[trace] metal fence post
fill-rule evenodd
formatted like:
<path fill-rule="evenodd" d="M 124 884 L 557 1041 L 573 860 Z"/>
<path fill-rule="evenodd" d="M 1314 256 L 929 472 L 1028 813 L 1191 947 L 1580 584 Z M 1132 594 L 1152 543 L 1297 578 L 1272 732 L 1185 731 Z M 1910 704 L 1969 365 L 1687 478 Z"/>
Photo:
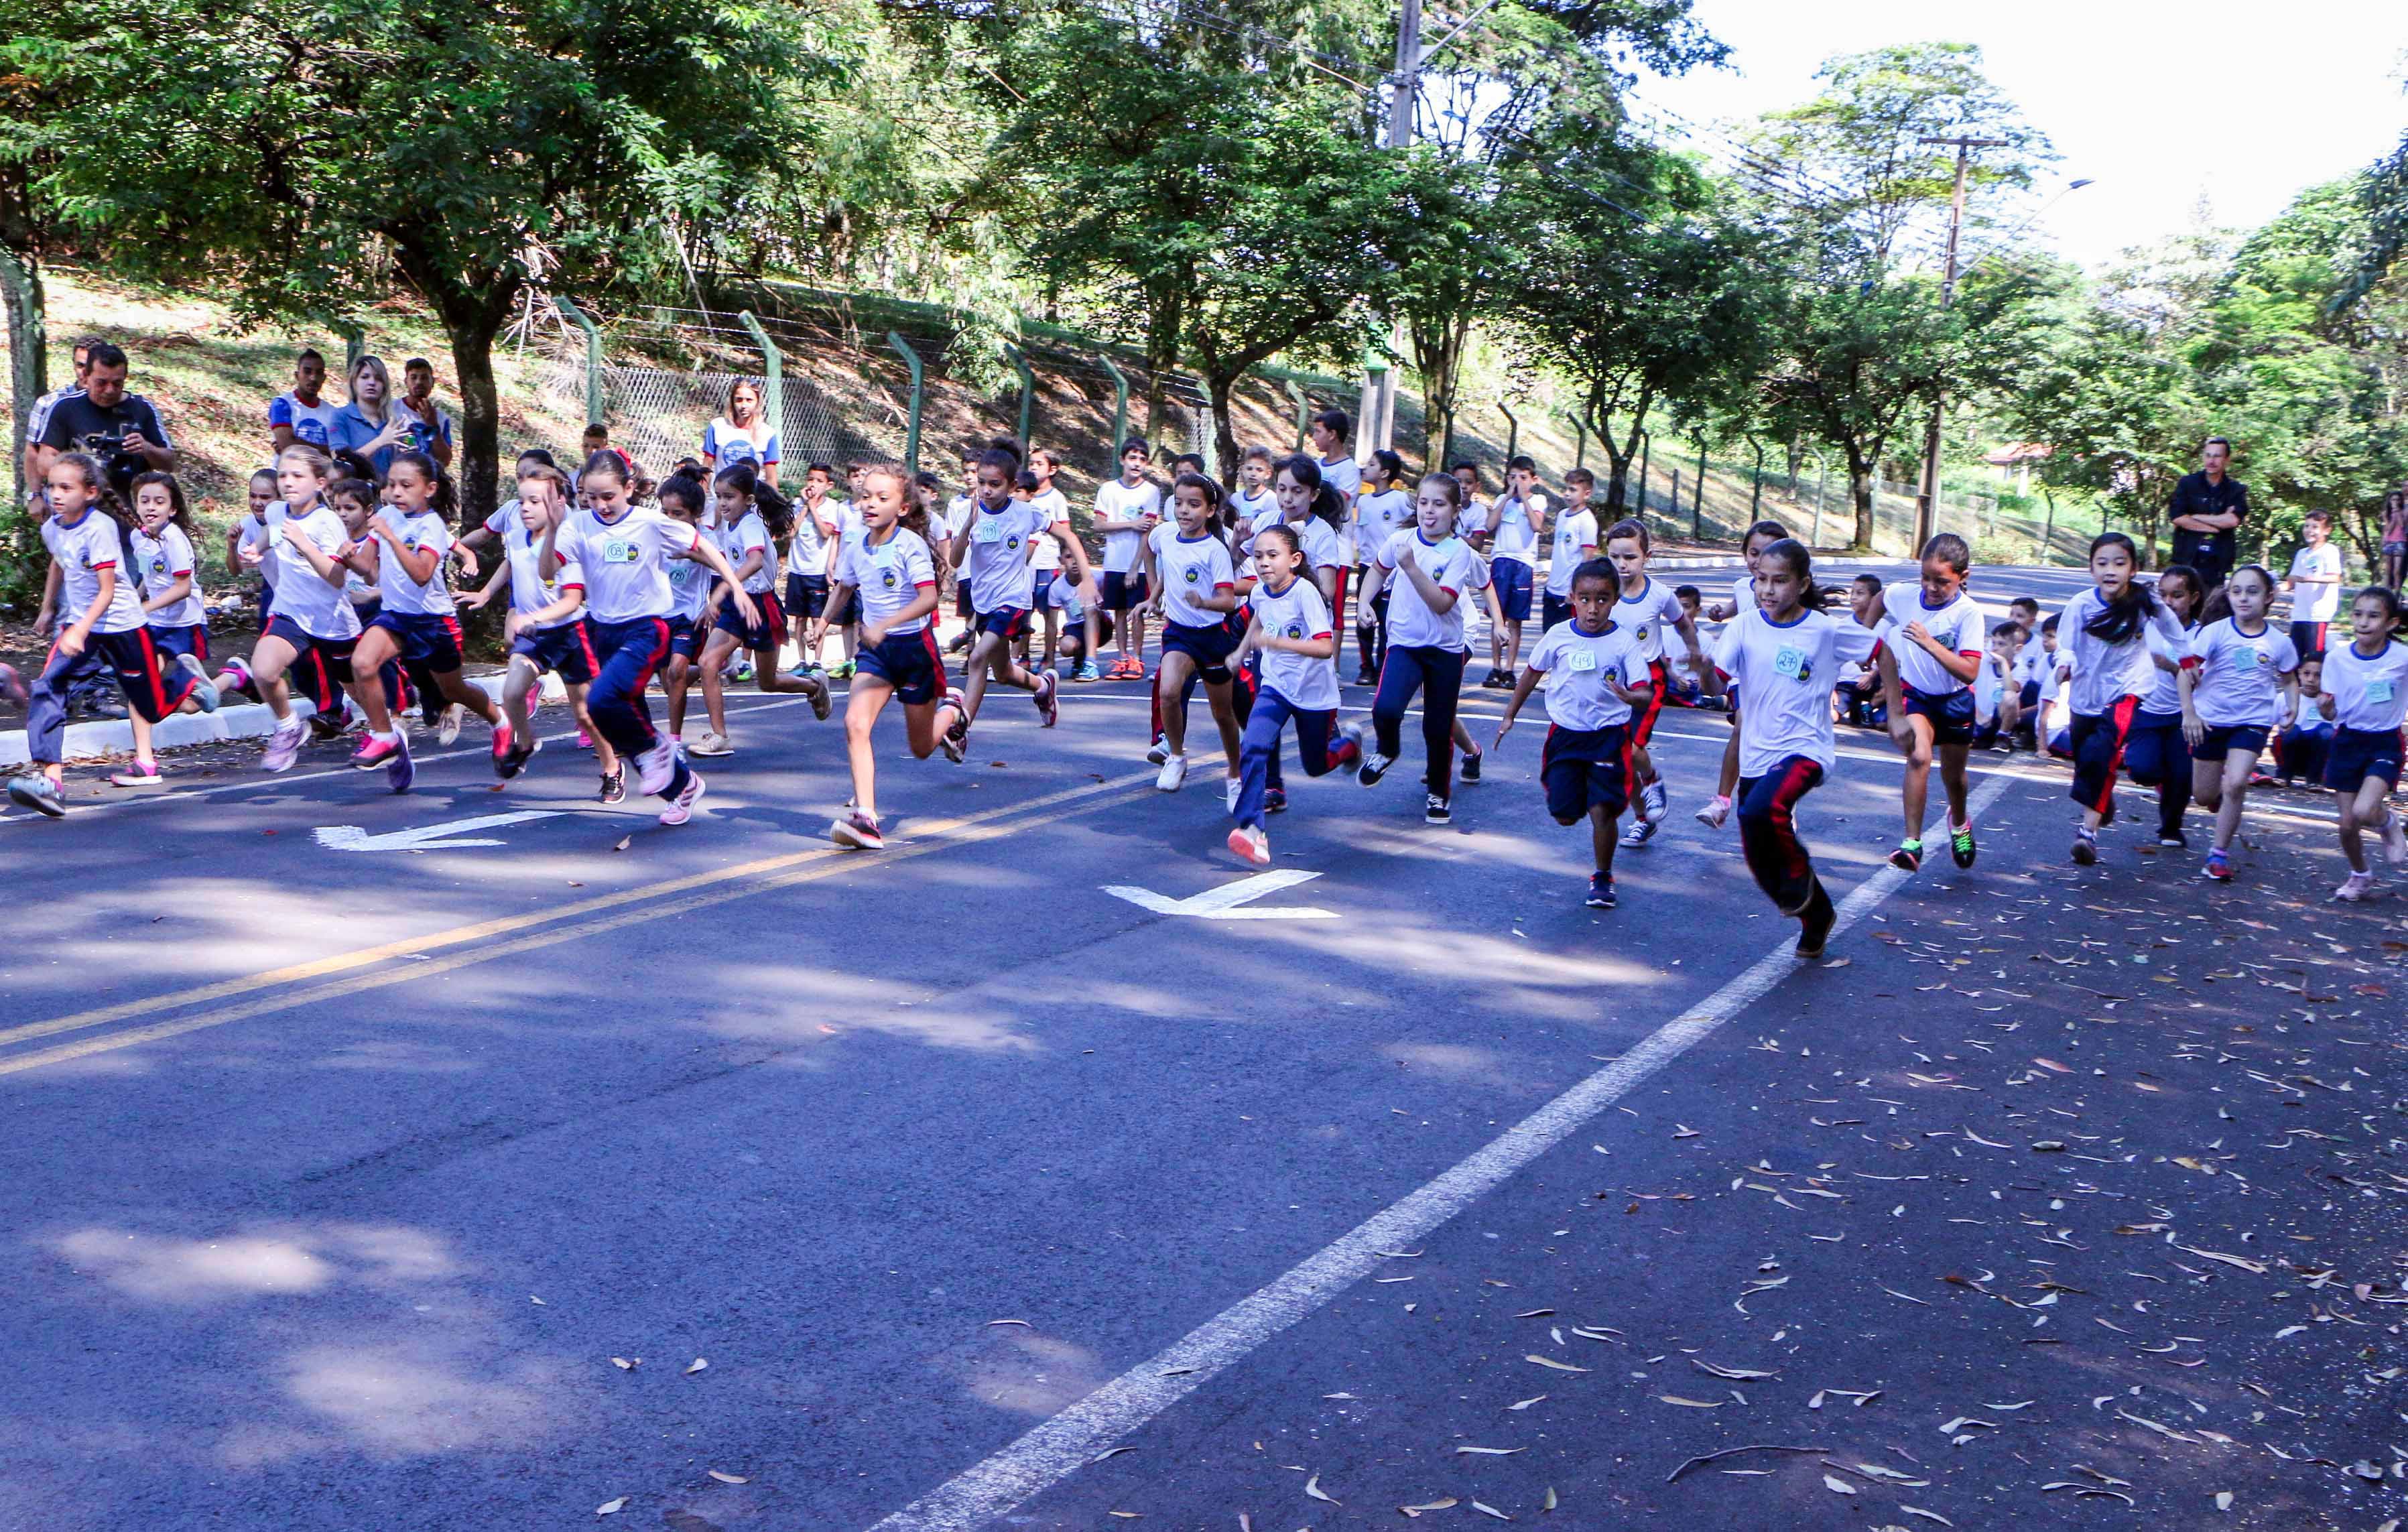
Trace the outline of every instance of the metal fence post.
<path fill-rule="evenodd" d="M 781 353 L 749 309 L 738 312 L 739 322 L 752 336 L 762 354 L 764 363 L 763 407 L 767 418 L 775 424 L 782 437 L 784 429 L 782 404 L 782 368 Z"/>
<path fill-rule="evenodd" d="M 887 338 L 890 345 L 905 361 L 910 373 L 910 392 L 905 453 L 906 469 L 915 476 L 918 472 L 922 418 L 924 392 L 924 374 L 923 361 L 898 332 L 890 331 Z"/>
<path fill-rule="evenodd" d="M 1033 372 L 1023 351 L 1016 345 L 1007 345 L 1005 349 L 1016 370 L 1020 382 L 1020 394 L 1016 437 L 1025 447 L 1028 444 L 1033 408 L 1035 384 Z"/>
<path fill-rule="evenodd" d="M 1108 454 L 1116 476 L 1120 451 L 1127 437 L 1127 408 L 1129 393 L 1128 381 L 1122 370 L 1110 357 L 1099 353 L 1099 359 L 1113 379 L 1116 394 L 1113 427 Z"/>
<path fill-rule="evenodd" d="M 1297 420 L 1295 451 L 1302 452 L 1307 440 L 1307 430 L 1311 408 L 1310 399 L 1293 379 L 1284 381 L 1284 390 L 1297 406 Z"/>
<path fill-rule="evenodd" d="M 554 295 L 554 303 L 558 309 L 583 331 L 586 338 L 585 388 L 587 422 L 590 426 L 606 423 L 604 402 L 602 344 L 597 326 L 580 308 L 566 296 Z"/>

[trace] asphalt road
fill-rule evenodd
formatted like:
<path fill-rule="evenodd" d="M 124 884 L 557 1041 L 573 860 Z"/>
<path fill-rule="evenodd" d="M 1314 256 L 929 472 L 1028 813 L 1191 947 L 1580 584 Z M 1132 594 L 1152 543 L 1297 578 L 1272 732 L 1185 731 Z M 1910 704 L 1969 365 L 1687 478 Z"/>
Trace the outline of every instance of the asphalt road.
<path fill-rule="evenodd" d="M 1375 791 L 1293 773 L 1275 866 L 1298 880 L 1237 908 L 1328 910 L 1329 918 L 1207 919 L 1161 908 L 1240 882 L 1211 772 L 1175 797 L 1151 789 L 1140 689 L 1068 688 L 1059 731 L 996 694 L 964 766 L 883 755 L 884 855 L 834 852 L 824 831 L 844 793 L 839 734 L 794 703 L 748 702 L 693 826 L 593 805 L 583 759 L 558 746 L 504 791 L 467 747 L 397 800 L 314 750 L 289 777 L 187 771 L 174 795 L 0 825 L 16 912 L 0 971 L 0 1089 L 10 1104 L 0 1262 L 14 1383 L 0 1412 L 0 1527 L 471 1528 L 629 1524 L 683 1528 L 1340 1528 L 1484 1514 L 1604 1529 L 1670 1514 L 1696 1527 L 2376 1526 L 2402 1506 L 2401 1014 L 2401 904 L 2322 905 L 2340 866 L 2323 797 L 2263 795 L 2230 888 L 2113 828 L 2100 867 L 2067 866 L 2063 775 L 2027 757 L 1984 759 L 1981 865 L 1890 874 L 1898 768 L 1883 737 L 1851 734 L 1804 829 L 1854 920 L 1822 965 L 1799 968 L 1724 833 L 1692 821 L 1727 733 L 1719 715 L 1672 714 L 1658 736 L 1675 813 L 1656 845 L 1621 859 L 1622 907 L 1584 909 L 1585 838 L 1546 820 L 1533 776 L 1541 727 L 1518 729 L 1443 830 L 1422 825 L 1410 764 Z M 377 850 L 377 837 L 519 813 L 452 836 L 499 844 Z"/>

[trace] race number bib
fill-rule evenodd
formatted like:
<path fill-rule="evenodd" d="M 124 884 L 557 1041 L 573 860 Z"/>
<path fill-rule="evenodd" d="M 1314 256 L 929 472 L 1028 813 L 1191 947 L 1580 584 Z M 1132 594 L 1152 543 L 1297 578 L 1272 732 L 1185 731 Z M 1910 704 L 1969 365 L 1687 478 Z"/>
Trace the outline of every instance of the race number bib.
<path fill-rule="evenodd" d="M 1575 672 L 1584 673 L 1595 671 L 1598 667 L 1598 660 L 1594 651 L 1584 649 L 1574 649 L 1570 655 L 1570 669 Z"/>
<path fill-rule="evenodd" d="M 1801 680 L 1808 679 L 1808 657 L 1804 651 L 1785 644 L 1776 652 L 1773 663 L 1776 673 L 1785 678 Z"/>

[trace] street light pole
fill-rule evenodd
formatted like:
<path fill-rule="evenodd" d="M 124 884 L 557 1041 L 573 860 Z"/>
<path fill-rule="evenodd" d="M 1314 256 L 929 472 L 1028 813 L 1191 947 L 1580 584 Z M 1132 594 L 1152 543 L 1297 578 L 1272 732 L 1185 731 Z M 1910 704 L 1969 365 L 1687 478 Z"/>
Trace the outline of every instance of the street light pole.
<path fill-rule="evenodd" d="M 1419 75 L 1423 60 L 1421 0 L 1400 0 L 1398 30 L 1383 146 L 1398 151 L 1412 146 Z M 1392 448 L 1400 367 L 1397 364 L 1404 352 L 1405 338 L 1401 322 L 1392 328 L 1390 350 L 1397 354 L 1383 370 L 1366 368 L 1356 437 L 1365 449 Z"/>
<path fill-rule="evenodd" d="M 1952 137 L 1924 137 L 1920 141 L 1927 145 L 1953 145 L 1957 150 L 1941 306 L 1943 312 L 1951 307 L 1956 279 L 1959 236 L 1965 202 L 1970 151 L 1975 148 L 2006 146 L 2007 140 L 1961 136 Z M 1944 399 L 1936 390 L 1927 431 L 1921 487 L 1917 497 L 1914 557 L 1934 533 Z"/>

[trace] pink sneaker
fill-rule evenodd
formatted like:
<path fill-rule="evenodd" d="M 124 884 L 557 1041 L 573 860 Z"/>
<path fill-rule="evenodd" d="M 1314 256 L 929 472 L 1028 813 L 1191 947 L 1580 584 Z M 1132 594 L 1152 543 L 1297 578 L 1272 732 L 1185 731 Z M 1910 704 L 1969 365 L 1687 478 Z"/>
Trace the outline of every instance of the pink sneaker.
<path fill-rule="evenodd" d="M 506 780 L 517 772 L 512 761 L 512 749 L 514 741 L 514 732 L 506 719 L 494 724 L 492 732 L 491 753 L 495 775 Z"/>
<path fill-rule="evenodd" d="M 403 749 L 397 731 L 394 737 L 381 739 L 371 734 L 364 736 L 350 759 L 350 765 L 355 769 L 365 771 L 378 769 L 387 765 Z"/>
<path fill-rule="evenodd" d="M 586 730 L 580 729 L 577 733 L 576 741 L 578 748 L 588 751 L 594 750 L 594 743 L 590 734 Z"/>
<path fill-rule="evenodd" d="M 1232 829 L 1227 838 L 1226 844 L 1231 852 L 1249 864 L 1259 866 L 1270 865 L 1271 857 L 1267 836 L 1260 828 L 1240 827 Z"/>
<path fill-rule="evenodd" d="M 279 773 L 288 770 L 294 765 L 304 736 L 304 728 L 298 717 L 288 717 L 275 726 L 262 758 L 262 769 L 270 773 Z"/>
<path fill-rule="evenodd" d="M 705 792 L 705 780 L 701 775 L 689 769 L 687 783 L 678 795 L 659 816 L 659 823 L 666 826 L 677 826 L 684 824 L 691 819 L 693 807 Z"/>
<path fill-rule="evenodd" d="M 1054 728 L 1058 722 L 1058 708 L 1056 696 L 1058 686 L 1057 677 L 1050 670 L 1043 670 L 1039 673 L 1034 700 L 1042 721 L 1041 727 Z"/>

